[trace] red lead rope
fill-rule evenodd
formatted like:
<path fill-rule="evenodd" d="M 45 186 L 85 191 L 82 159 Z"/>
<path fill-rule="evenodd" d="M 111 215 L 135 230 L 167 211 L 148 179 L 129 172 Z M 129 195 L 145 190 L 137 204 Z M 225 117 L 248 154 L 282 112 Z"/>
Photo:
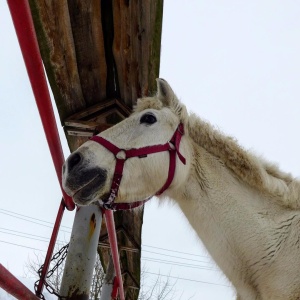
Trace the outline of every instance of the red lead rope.
<path fill-rule="evenodd" d="M 110 192 L 108 199 L 102 201 L 102 206 L 107 209 L 116 210 L 120 210 L 131 209 L 139 206 L 143 204 L 151 198 L 152 196 L 144 200 L 138 201 L 131 203 L 114 203 L 116 197 L 118 193 L 119 188 L 123 174 L 124 165 L 126 160 L 133 157 L 137 157 L 141 158 L 145 157 L 149 154 L 159 153 L 160 152 L 169 151 L 170 157 L 168 177 L 164 185 L 155 195 L 160 195 L 169 187 L 173 180 L 175 174 L 176 166 L 176 154 L 177 154 L 182 163 L 186 165 L 186 160 L 180 152 L 179 150 L 181 139 L 184 133 L 183 123 L 180 123 L 177 128 L 172 137 L 170 141 L 162 145 L 156 145 L 139 148 L 134 148 L 127 150 L 121 149 L 102 137 L 98 136 L 91 137 L 91 140 L 96 142 L 100 144 L 115 155 L 116 161 L 115 169 Z"/>

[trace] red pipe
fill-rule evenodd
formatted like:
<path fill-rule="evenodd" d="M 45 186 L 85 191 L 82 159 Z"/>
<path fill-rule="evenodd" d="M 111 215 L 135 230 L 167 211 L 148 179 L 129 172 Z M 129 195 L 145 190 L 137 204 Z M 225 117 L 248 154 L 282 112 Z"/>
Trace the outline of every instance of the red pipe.
<path fill-rule="evenodd" d="M 44 266 L 41 273 L 40 280 L 37 287 L 36 294 L 37 296 L 41 296 L 44 284 L 51 260 L 55 245 L 59 229 L 63 215 L 65 207 L 63 199 L 62 198 L 59 208 L 54 226 L 50 240 L 47 252 L 44 263 Z"/>
<path fill-rule="evenodd" d="M 117 242 L 115 227 L 114 219 L 113 215 L 113 211 L 109 210 L 104 210 L 104 214 L 105 216 L 107 229 L 112 255 L 113 262 L 115 270 L 118 288 L 119 288 L 120 300 L 125 300 L 124 292 L 123 287 L 123 282 L 121 272 Z M 114 284 L 115 286 L 115 281 Z"/>
<path fill-rule="evenodd" d="M 22 300 L 39 300 L 39 298 L 32 292 L 22 283 L 15 277 L 1 264 L 0 265 L 0 286 L 7 292 L 12 295 L 16 298 Z"/>
<path fill-rule="evenodd" d="M 13 0 L 7 0 L 8 4 L 20 46 L 25 64 L 37 105 L 48 144 L 59 182 L 63 195 L 64 200 L 61 201 L 46 256 L 39 284 L 37 290 L 38 297 L 42 292 L 45 277 L 47 273 L 61 222 L 65 207 L 69 210 L 73 210 L 75 207 L 73 200 L 64 191 L 61 184 L 62 180 L 61 170 L 64 162 L 64 157 L 58 131 L 48 88 L 38 44 L 35 32 L 29 4 L 27 0 L 21 0 L 17 1 Z M 9 292 L 14 293 L 13 289 Z M 36 297 L 34 298 L 27 298 L 30 299 L 37 299 Z"/>
<path fill-rule="evenodd" d="M 24 60 L 42 122 L 48 144 L 64 199 L 60 206 L 48 250 L 37 294 L 41 293 L 44 279 L 48 270 L 50 259 L 52 255 L 54 246 L 64 209 L 64 204 L 69 211 L 74 209 L 75 205 L 71 197 L 66 195 L 61 185 L 62 180 L 61 173 L 61 169 L 64 162 L 64 158 L 56 123 L 49 92 L 45 76 L 42 62 L 36 37 L 28 1 L 24 0 L 14 1 L 16 0 L 8 0 L 8 3 Z M 105 210 L 105 214 L 108 233 L 112 251 L 112 256 L 115 269 L 120 296 L 120 300 L 125 300 L 118 250 L 113 215 L 112 211 Z M 14 287 L 10 292 L 14 292 Z M 30 299 L 38 299 L 33 295 L 36 298 L 27 298 Z"/>
<path fill-rule="evenodd" d="M 13 0 L 7 0 L 8 4 L 13 21 L 27 71 L 35 98 L 45 133 L 48 144 L 59 182 L 62 191 L 65 204 L 68 210 L 72 210 L 76 207 L 73 201 L 64 191 L 61 185 L 62 179 L 62 166 L 64 162 L 64 157 L 54 114 L 50 96 L 44 71 L 38 44 L 35 32 L 28 0 L 21 0 L 17 1 Z"/>
<path fill-rule="evenodd" d="M 114 277 L 113 286 L 112 292 L 111 294 L 111 298 L 112 300 L 116 300 L 118 295 L 118 281 L 117 277 Z"/>

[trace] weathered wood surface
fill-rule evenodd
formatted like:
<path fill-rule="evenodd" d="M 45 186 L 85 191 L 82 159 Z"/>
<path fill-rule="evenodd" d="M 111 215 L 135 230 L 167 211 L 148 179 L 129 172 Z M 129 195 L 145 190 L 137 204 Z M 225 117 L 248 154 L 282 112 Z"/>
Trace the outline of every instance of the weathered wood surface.
<path fill-rule="evenodd" d="M 29 0 L 42 56 L 49 81 L 56 103 L 62 125 L 66 127 L 65 133 L 71 152 L 85 142 L 90 134 L 89 130 L 100 131 L 121 120 L 132 108 L 137 98 L 155 91 L 155 79 L 159 74 L 163 0 L 33 0 Z M 118 212 L 115 216 L 115 220 L 118 231 L 118 241 L 121 248 L 120 254 L 125 286 L 127 290 L 126 299 L 137 299 L 138 289 L 129 287 L 140 286 L 140 259 L 141 233 L 143 218 L 143 209 L 133 212 Z M 116 104 L 106 111 L 100 110 L 98 115 L 93 109 L 105 105 L 115 98 L 121 105 Z M 104 266 L 107 261 L 108 247 L 100 247 Z M 101 236 L 104 244 L 106 229 L 103 225 Z"/>

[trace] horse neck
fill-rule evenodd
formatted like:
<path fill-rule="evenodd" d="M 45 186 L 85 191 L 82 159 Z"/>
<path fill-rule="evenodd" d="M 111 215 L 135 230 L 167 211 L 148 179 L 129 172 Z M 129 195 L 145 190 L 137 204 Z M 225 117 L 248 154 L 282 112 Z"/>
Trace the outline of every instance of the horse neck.
<path fill-rule="evenodd" d="M 236 277 L 242 274 L 236 274 L 235 270 L 244 268 L 236 264 L 243 264 L 242 259 L 238 261 L 238 256 L 244 256 L 245 252 L 248 245 L 243 245 L 243 240 L 242 235 L 246 239 L 255 232 L 260 232 L 264 229 L 251 217 L 259 210 L 263 210 L 269 205 L 267 199 L 263 198 L 260 193 L 237 179 L 235 175 L 219 160 L 202 148 L 194 144 L 194 162 L 192 165 L 189 178 L 171 197 L 177 202 L 192 226 L 214 259 L 229 278 L 231 278 L 234 272 Z"/>

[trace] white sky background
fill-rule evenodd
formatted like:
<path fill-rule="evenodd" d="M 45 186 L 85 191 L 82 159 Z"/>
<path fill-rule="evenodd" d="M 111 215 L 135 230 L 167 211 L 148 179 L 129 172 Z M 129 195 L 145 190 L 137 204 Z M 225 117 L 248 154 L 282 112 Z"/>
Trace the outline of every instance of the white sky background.
<path fill-rule="evenodd" d="M 299 155 L 300 151 L 299 131 L 300 97 L 300 4 L 295 1 L 258 0 L 246 1 L 195 1 L 165 0 L 160 76 L 168 80 L 179 97 L 188 108 L 218 127 L 224 132 L 237 138 L 245 148 L 251 148 L 271 161 L 278 162 L 282 169 L 296 176 L 300 175 Z M 61 194 L 27 76 L 6 3 L 0 1 L 0 38 L 1 42 L 0 59 L 0 95 L 1 107 L 0 130 L 2 138 L 0 153 L 1 200 L 0 205 L 0 262 L 17 276 L 25 276 L 24 266 L 28 259 L 40 251 L 9 244 L 12 243 L 45 251 L 48 243 L 32 239 L 49 239 L 51 232 L 50 224 L 38 220 L 54 222 L 60 200 Z M 210 261 L 197 238 L 180 212 L 173 206 L 158 206 L 155 199 L 146 206 L 143 230 L 143 257 L 190 264 L 203 267 L 212 265 L 196 261 Z M 222 285 L 228 285 L 221 272 L 145 261 L 147 272 L 167 274 L 174 277 L 219 284 L 215 285 L 176 279 L 177 298 L 199 300 L 234 299 L 233 289 Z M 65 212 L 63 226 L 58 239 L 67 241 L 75 212 Z M 148 247 L 145 245 L 202 255 L 206 257 L 191 256 Z M 190 261 L 155 254 L 151 252 L 194 259 Z M 150 284 L 156 277 L 148 274 L 147 279 Z M 31 239 L 12 235 L 24 233 Z M 64 135 L 62 135 L 65 150 L 68 155 Z"/>

